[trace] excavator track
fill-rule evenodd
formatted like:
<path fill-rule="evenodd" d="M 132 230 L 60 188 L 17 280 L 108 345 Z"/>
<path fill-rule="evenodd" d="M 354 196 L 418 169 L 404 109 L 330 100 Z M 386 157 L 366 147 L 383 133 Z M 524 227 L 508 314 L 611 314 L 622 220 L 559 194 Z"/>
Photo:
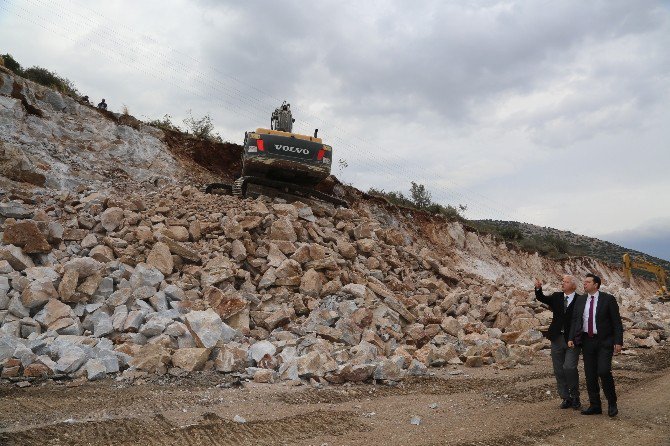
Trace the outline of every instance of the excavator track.
<path fill-rule="evenodd" d="M 256 195 L 267 195 L 271 196 L 279 194 L 285 194 L 298 197 L 315 199 L 333 204 L 337 206 L 349 207 L 349 203 L 344 200 L 308 187 L 299 186 L 291 183 L 250 176 L 244 176 L 239 178 L 231 185 L 220 183 L 209 184 L 204 191 L 208 193 L 228 194 L 242 198 L 248 197 L 248 189 L 250 185 L 260 187 L 253 187 L 254 191 L 252 193 Z"/>
<path fill-rule="evenodd" d="M 212 194 L 227 195 L 231 195 L 233 192 L 233 186 L 229 184 L 225 183 L 214 183 L 208 184 L 205 188 L 205 193 Z"/>

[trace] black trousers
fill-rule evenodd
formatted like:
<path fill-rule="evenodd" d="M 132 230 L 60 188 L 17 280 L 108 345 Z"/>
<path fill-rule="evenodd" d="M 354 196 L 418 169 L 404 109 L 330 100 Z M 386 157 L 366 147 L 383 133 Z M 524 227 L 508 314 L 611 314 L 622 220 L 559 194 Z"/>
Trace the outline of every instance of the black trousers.
<path fill-rule="evenodd" d="M 614 346 L 610 339 L 606 341 L 601 339 L 596 335 L 590 339 L 585 332 L 582 336 L 582 350 L 585 376 L 590 405 L 594 407 L 601 407 L 599 380 L 602 385 L 603 392 L 609 404 L 616 404 L 617 400 L 611 368 Z"/>

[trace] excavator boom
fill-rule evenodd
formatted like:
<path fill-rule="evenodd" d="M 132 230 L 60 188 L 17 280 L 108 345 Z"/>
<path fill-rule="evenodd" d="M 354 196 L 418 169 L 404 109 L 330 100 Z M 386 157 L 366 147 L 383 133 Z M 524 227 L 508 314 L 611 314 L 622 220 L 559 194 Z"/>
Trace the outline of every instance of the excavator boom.
<path fill-rule="evenodd" d="M 639 258 L 632 259 L 628 253 L 623 255 L 624 275 L 629 284 L 632 280 L 632 270 L 635 269 L 646 271 L 655 275 L 659 289 L 656 294 L 663 300 L 670 300 L 670 294 L 667 287 L 667 274 L 664 268 L 658 265 Z"/>

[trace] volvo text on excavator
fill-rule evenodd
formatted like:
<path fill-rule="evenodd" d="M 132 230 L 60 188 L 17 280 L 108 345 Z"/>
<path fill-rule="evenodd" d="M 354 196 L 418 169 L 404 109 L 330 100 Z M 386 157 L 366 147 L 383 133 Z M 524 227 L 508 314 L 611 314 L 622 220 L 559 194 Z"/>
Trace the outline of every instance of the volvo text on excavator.
<path fill-rule="evenodd" d="M 313 137 L 292 132 L 294 120 L 289 104 L 285 102 L 271 114 L 271 129 L 260 128 L 245 133 L 242 158 L 242 175 L 233 184 L 217 183 L 206 186 L 207 193 L 231 194 L 242 197 L 259 195 L 278 196 L 295 196 L 316 199 L 347 207 L 349 203 L 339 198 L 314 189 L 330 175 L 333 156 L 332 147 L 324 143 L 317 135 L 318 130 L 315 130 Z"/>

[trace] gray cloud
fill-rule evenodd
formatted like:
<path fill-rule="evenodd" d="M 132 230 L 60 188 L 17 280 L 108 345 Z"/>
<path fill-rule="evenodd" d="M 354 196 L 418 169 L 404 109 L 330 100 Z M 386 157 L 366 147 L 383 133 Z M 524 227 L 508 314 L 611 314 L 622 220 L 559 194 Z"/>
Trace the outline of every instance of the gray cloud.
<path fill-rule="evenodd" d="M 335 159 L 346 159 L 349 166 L 337 175 L 363 189 L 370 187 L 407 191 L 411 180 L 424 183 L 443 204 L 466 204 L 470 218 L 513 218 L 588 234 L 607 233 L 655 218 L 670 218 L 670 210 L 658 206 L 658 191 L 670 190 L 667 172 L 670 110 L 666 109 L 670 93 L 670 13 L 665 2 L 641 0 L 537 2 L 520 0 L 471 2 L 421 1 L 408 6 L 407 2 L 278 2 L 160 1 L 103 3 L 80 0 L 29 0 L 4 3 L 0 16 L 0 42 L 24 64 L 46 66 L 71 79 L 92 98 L 106 97 L 116 111 L 124 104 L 138 117 L 153 118 L 169 113 L 179 125 L 190 108 L 197 117 L 209 112 L 223 137 L 239 142 L 247 129 L 268 125 L 270 112 L 285 98 L 294 105 L 297 131 L 311 133 L 315 127 L 335 149 Z M 603 218 L 579 219 L 595 201 Z"/>
<path fill-rule="evenodd" d="M 631 248 L 670 261 L 670 218 L 647 222 L 635 228 L 631 229 L 617 231 L 602 235 L 603 239 L 613 242 L 625 247 Z"/>

